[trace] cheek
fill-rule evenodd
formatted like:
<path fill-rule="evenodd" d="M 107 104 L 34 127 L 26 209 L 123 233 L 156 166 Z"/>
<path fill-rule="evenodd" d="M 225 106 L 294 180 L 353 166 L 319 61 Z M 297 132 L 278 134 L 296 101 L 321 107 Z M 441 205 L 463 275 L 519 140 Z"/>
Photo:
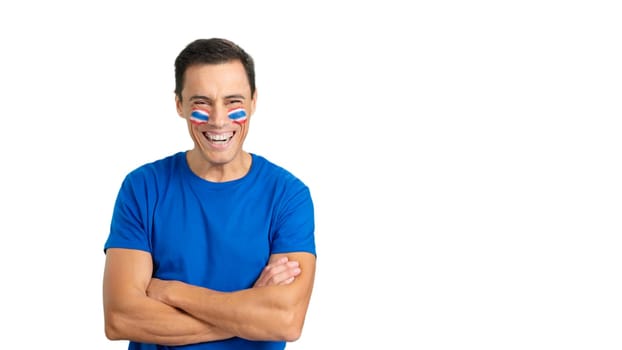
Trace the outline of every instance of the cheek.
<path fill-rule="evenodd" d="M 241 121 L 243 122 L 232 122 L 240 127 L 236 135 L 239 135 L 241 140 L 245 140 L 248 132 L 248 126 L 249 124 L 245 121 Z"/>
<path fill-rule="evenodd" d="M 209 114 L 204 110 L 199 109 L 195 109 L 191 112 L 190 119 L 192 123 L 197 125 L 207 123 L 209 119 Z"/>
<path fill-rule="evenodd" d="M 247 113 L 245 109 L 241 108 L 234 108 L 236 109 L 229 110 L 228 113 L 228 117 L 235 123 L 240 125 L 246 123 L 247 117 Z"/>

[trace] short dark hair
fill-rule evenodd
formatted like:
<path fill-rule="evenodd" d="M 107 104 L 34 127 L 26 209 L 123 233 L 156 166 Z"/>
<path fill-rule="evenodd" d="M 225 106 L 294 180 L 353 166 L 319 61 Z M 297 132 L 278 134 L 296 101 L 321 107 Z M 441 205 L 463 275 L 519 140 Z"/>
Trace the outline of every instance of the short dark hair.
<path fill-rule="evenodd" d="M 180 52 L 175 61 L 175 93 L 180 100 L 182 99 L 181 93 L 184 85 L 184 75 L 188 67 L 199 64 L 218 64 L 238 60 L 241 62 L 245 70 L 249 83 L 252 97 L 256 89 L 255 82 L 255 75 L 254 62 L 251 56 L 236 44 L 229 40 L 220 38 L 211 38 L 209 39 L 198 39 L 190 43 Z"/>

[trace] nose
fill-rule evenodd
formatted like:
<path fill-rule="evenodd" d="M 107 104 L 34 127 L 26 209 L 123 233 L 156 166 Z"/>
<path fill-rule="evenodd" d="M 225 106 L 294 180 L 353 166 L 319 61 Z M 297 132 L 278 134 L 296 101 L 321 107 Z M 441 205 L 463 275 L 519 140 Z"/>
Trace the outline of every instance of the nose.
<path fill-rule="evenodd" d="M 223 106 L 218 105 L 213 107 L 209 117 L 208 124 L 216 128 L 221 128 L 227 125 L 229 121 L 227 109 Z"/>

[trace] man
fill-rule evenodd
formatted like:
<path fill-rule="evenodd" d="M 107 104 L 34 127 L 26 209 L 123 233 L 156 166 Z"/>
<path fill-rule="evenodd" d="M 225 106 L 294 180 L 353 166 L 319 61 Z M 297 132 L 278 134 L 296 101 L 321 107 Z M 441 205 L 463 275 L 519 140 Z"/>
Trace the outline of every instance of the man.
<path fill-rule="evenodd" d="M 257 101 L 253 59 L 242 49 L 227 39 L 198 39 L 184 48 L 175 60 L 175 101 L 178 114 L 185 119 L 194 145 L 191 150 L 177 153 L 134 169 L 124 179 L 115 203 L 109 235 L 104 247 L 106 258 L 103 285 L 103 299 L 106 336 L 112 340 L 130 340 L 129 349 L 168 349 L 183 345 L 185 349 L 284 349 L 287 341 L 294 341 L 300 337 L 312 291 L 315 271 L 314 209 L 308 187 L 294 175 L 259 155 L 245 151 L 243 145 Z"/>

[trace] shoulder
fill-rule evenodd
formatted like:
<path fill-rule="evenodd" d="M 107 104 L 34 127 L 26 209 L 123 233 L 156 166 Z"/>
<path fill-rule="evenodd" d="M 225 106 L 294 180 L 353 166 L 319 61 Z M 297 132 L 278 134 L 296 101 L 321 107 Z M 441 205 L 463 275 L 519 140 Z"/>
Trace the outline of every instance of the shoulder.
<path fill-rule="evenodd" d="M 252 153 L 254 166 L 256 166 L 260 174 L 259 175 L 264 179 L 269 179 L 283 185 L 303 187 L 306 188 L 306 184 L 295 174 L 283 166 L 269 160 L 263 156 Z"/>
<path fill-rule="evenodd" d="M 156 186 L 158 183 L 163 181 L 168 182 L 173 175 L 180 172 L 175 170 L 182 166 L 185 159 L 185 152 L 180 152 L 149 162 L 141 164 L 128 172 L 123 182 L 125 184 L 133 187 L 138 186 L 142 187 L 143 186 L 147 187 Z"/>
<path fill-rule="evenodd" d="M 131 170 L 127 175 L 127 177 L 140 177 L 151 176 L 163 173 L 167 173 L 180 166 L 181 162 L 184 160 L 185 152 L 180 152 L 152 161 L 142 164 Z"/>
<path fill-rule="evenodd" d="M 261 188 L 264 193 L 269 193 L 277 202 L 286 204 L 298 202 L 312 202 L 310 189 L 302 179 L 283 166 L 275 163 L 261 156 L 253 154 L 253 160 L 256 164 L 258 169 L 256 182 L 261 185 L 256 188 Z"/>

